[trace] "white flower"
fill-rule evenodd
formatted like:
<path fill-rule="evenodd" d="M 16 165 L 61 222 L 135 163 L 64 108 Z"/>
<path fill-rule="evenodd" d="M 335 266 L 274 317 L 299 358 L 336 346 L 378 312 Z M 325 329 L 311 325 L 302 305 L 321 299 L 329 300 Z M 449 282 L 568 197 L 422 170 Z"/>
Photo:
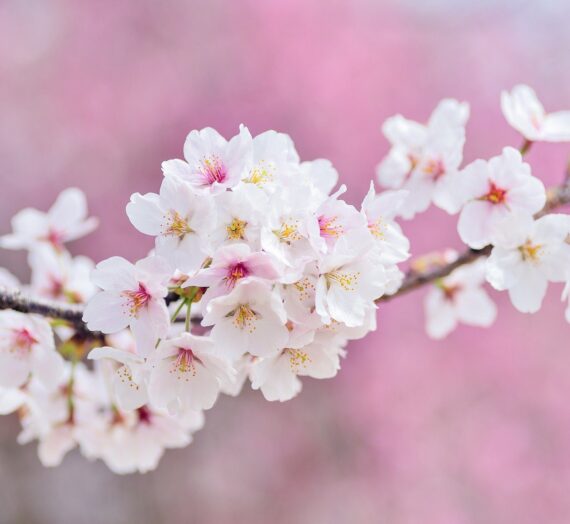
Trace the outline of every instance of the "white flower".
<path fill-rule="evenodd" d="M 408 191 L 386 191 L 377 195 L 374 188 L 374 183 L 371 181 L 369 190 L 362 203 L 361 213 L 366 217 L 368 228 L 379 248 L 381 258 L 384 264 L 396 264 L 407 260 L 410 256 L 409 250 L 410 244 L 408 239 L 403 233 L 400 226 L 394 220 L 405 201 L 408 195 Z"/>
<path fill-rule="evenodd" d="M 440 339 L 445 337 L 456 328 L 458 322 L 473 326 L 488 327 L 494 322 L 497 314 L 496 306 L 482 286 L 485 281 L 485 260 L 480 260 L 471 264 L 456 269 L 448 276 L 437 281 L 426 296 L 424 304 L 426 317 L 426 329 L 429 336 L 435 339 Z"/>
<path fill-rule="evenodd" d="M 188 135 L 184 147 L 184 153 L 185 161 L 179 160 L 170 160 L 163 163 L 162 168 L 165 176 L 177 176 L 188 182 L 198 190 L 216 194 L 234 186 L 250 171 L 252 164 L 252 139 L 251 135 L 245 126 L 240 126 L 239 134 L 228 141 L 212 128 L 205 128 L 199 131 L 193 131 Z"/>
<path fill-rule="evenodd" d="M 240 283 L 230 294 L 215 299 L 209 302 L 202 322 L 203 326 L 213 326 L 211 333 L 220 353 L 231 360 L 236 360 L 246 353 L 258 356 L 265 356 L 274 354 L 285 346 L 288 336 L 285 311 L 279 295 L 263 282 L 255 280 Z"/>
<path fill-rule="evenodd" d="M 90 330 L 114 334 L 130 325 L 136 340 L 138 353 L 142 356 L 149 355 L 158 339 L 167 333 L 170 323 L 169 314 L 164 299 L 168 292 L 167 283 L 170 276 L 168 265 L 161 257 L 148 257 L 139 261 L 134 265 L 120 257 L 112 257 L 98 264 L 92 274 L 92 281 L 103 290 L 90 299 L 86 307 L 83 318 Z"/>
<path fill-rule="evenodd" d="M 506 147 L 500 156 L 493 157 L 489 161 L 477 160 L 470 164 L 462 171 L 449 180 L 449 197 L 446 205 L 449 212 L 456 212 L 461 209 L 458 225 L 458 232 L 462 240 L 473 249 L 480 249 L 490 243 L 497 224 L 514 213 L 532 216 L 544 207 L 546 200 L 546 195 L 543 183 L 531 174 L 530 166 L 522 161 L 521 153 L 514 148 Z"/>
<path fill-rule="evenodd" d="M 31 290 L 37 295 L 56 300 L 73 303 L 84 303 L 96 292 L 96 288 L 89 278 L 94 266 L 93 261 L 86 257 L 80 256 L 72 258 L 67 251 L 57 252 L 50 247 L 42 245 L 32 251 L 29 256 L 29 263 L 32 271 L 31 282 Z"/>
<path fill-rule="evenodd" d="M 563 142 L 570 141 L 570 111 L 563 111 L 551 113 L 547 113 L 532 88 L 525 85 L 516 85 L 511 92 L 503 91 L 501 95 L 501 107 L 503 114 L 510 125 L 518 131 L 529 141 Z"/>
<path fill-rule="evenodd" d="M 205 305 L 213 298 L 229 293 L 239 282 L 254 278 L 273 280 L 279 278 L 279 273 L 274 264 L 271 256 L 263 252 L 252 252 L 247 244 L 239 243 L 221 247 L 215 254 L 209 267 L 201 270 L 194 276 L 187 279 L 182 287 L 196 286 L 208 288 L 202 299 Z"/>
<path fill-rule="evenodd" d="M 405 202 L 400 211 L 401 216 L 407 219 L 413 218 L 416 213 L 425 211 L 432 201 L 440 208 L 446 189 L 444 183 L 447 177 L 457 171 L 462 160 L 463 148 L 465 137 L 465 127 L 469 114 L 469 105 L 452 99 L 445 99 L 440 102 L 431 115 L 427 125 L 423 125 L 398 115 L 388 119 L 384 124 L 382 130 L 392 146 L 388 155 L 378 166 L 377 171 L 379 182 L 386 187 L 394 189 L 405 189 L 409 191 Z"/>
<path fill-rule="evenodd" d="M 92 360 L 108 360 L 118 364 L 112 367 L 111 384 L 114 399 L 120 408 L 124 410 L 131 410 L 139 408 L 145 405 L 148 401 L 147 385 L 148 375 L 150 370 L 144 359 L 133 352 L 106 346 L 104 347 L 95 348 L 89 353 L 88 358 Z"/>
<path fill-rule="evenodd" d="M 214 404 L 220 391 L 221 384 L 233 379 L 234 371 L 226 360 L 220 357 L 215 349 L 215 345 L 211 338 L 207 337 L 196 336 L 186 332 L 176 338 L 162 341 L 151 357 L 152 367 L 149 382 L 149 396 L 152 403 L 158 407 L 167 409 L 171 413 L 183 413 L 189 410 L 197 410 L 210 409 Z"/>
<path fill-rule="evenodd" d="M 512 305 L 521 312 L 534 313 L 540 309 L 549 282 L 564 282 L 570 265 L 570 246 L 565 242 L 570 230 L 570 216 L 557 214 L 544 216 L 536 221 L 526 215 L 510 217 L 500 224 L 493 239 L 495 245 L 487 262 L 487 279 L 496 290 L 508 290 Z"/>
<path fill-rule="evenodd" d="M 307 376 L 319 379 L 331 378 L 335 376 L 340 368 L 340 357 L 343 353 L 341 348 L 327 341 L 316 341 L 300 349 L 286 348 L 274 356 L 258 359 L 253 362 L 250 373 L 253 389 L 260 389 L 267 401 L 288 401 L 300 392 L 302 385 L 298 376 Z"/>
<path fill-rule="evenodd" d="M 366 221 L 362 215 L 352 206 L 337 198 L 346 191 L 346 186 L 342 185 L 338 191 L 326 199 L 319 207 L 314 214 L 314 217 L 308 223 L 308 232 L 309 238 L 315 250 L 326 253 L 332 249 L 338 240 L 355 231 L 366 229 Z"/>
<path fill-rule="evenodd" d="M 193 272 L 200 268 L 206 257 L 207 245 L 207 238 L 215 223 L 215 213 L 210 199 L 194 192 L 189 184 L 176 177 L 166 177 L 161 184 L 160 194 L 150 193 L 143 195 L 136 193 L 131 196 L 131 200 L 126 209 L 130 221 L 142 233 L 156 237 L 156 254 L 169 260 L 174 267 L 184 272 Z"/>
<path fill-rule="evenodd" d="M 203 426 L 204 421 L 202 412 L 189 412 L 183 417 L 173 417 L 161 410 L 148 406 L 143 406 L 133 411 L 109 410 L 104 414 L 104 420 L 99 426 L 88 431 L 78 432 L 83 453 L 90 458 L 101 458 L 114 473 L 125 474 L 137 472 L 144 473 L 155 469 L 165 449 L 186 447 L 192 440 L 192 434 Z"/>
<path fill-rule="evenodd" d="M 360 326 L 364 322 L 368 310 L 376 308 L 374 301 L 382 296 L 385 290 L 386 278 L 386 273 L 380 259 L 378 250 L 369 248 L 363 252 L 360 246 L 361 242 L 353 242 L 347 237 L 340 240 L 335 247 L 335 251 L 329 254 L 319 262 L 319 277 L 316 290 L 316 312 L 320 315 L 323 322 L 328 324 L 333 320 L 341 322 L 350 327 Z"/>
<path fill-rule="evenodd" d="M 92 217 L 87 219 L 87 206 L 85 196 L 79 189 L 71 188 L 62 192 L 47 213 L 30 208 L 24 209 L 14 216 L 12 220 L 13 233 L 0 237 L 0 247 L 8 249 L 32 249 L 41 244 L 48 244 L 57 250 L 63 249 L 64 243 L 77 239 L 90 233 L 97 227 L 98 221 Z"/>
<path fill-rule="evenodd" d="M 63 372 L 63 359 L 55 350 L 53 335 L 50 325 L 44 318 L 6 310 L 8 311 L 0 311 L 0 387 L 11 388 L 17 388 L 25 384 L 31 374 L 47 388 L 52 388 L 56 386 Z"/>

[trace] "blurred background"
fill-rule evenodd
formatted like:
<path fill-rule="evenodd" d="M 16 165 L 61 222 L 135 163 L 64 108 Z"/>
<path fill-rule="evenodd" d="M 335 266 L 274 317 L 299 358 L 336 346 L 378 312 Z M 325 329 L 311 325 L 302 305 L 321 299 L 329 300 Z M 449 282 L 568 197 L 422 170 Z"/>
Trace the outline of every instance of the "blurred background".
<path fill-rule="evenodd" d="M 150 239 L 132 229 L 123 210 L 131 192 L 157 191 L 161 180 L 160 161 L 180 156 L 187 132 L 209 125 L 230 136 L 243 121 L 255 133 L 271 128 L 291 134 L 303 159 L 330 158 L 349 187 L 348 201 L 360 203 L 378 162 L 389 147 L 379 131 L 383 120 L 396 113 L 424 121 L 440 98 L 452 96 L 472 103 L 465 160 L 494 155 L 504 146 L 522 142 L 501 118 L 499 92 L 521 81 L 534 87 L 548 109 L 570 109 L 570 4 L 565 0 L 246 0 L 238 1 L 114 0 L 0 0 L 0 234 L 9 231 L 9 218 L 23 206 L 47 209 L 61 190 L 73 184 L 87 192 L 92 213 L 102 219 L 98 232 L 70 246 L 74 254 L 85 253 L 97 261 L 112 255 L 139 258 L 150 248 Z M 441 343 L 430 342 L 423 331 L 422 290 L 380 307 L 378 332 L 351 346 L 338 378 L 328 381 L 306 381 L 302 395 L 285 404 L 269 403 L 250 390 L 237 399 L 222 397 L 189 448 L 167 452 L 156 472 L 122 478 L 72 452 L 55 471 L 41 468 L 34 445 L 17 446 L 18 422 L 11 416 L 0 420 L 0 523 L 232 523 L 567 524 L 570 520 L 570 348 L 557 286 L 538 315 L 525 316 L 512 309 L 506 296 L 495 294 L 500 308 L 497 324 L 489 330 L 462 327 Z M 459 244 L 453 220 L 435 209 L 404 225 L 415 254 Z M 528 156 L 535 173 L 550 185 L 561 180 L 569 148 L 539 144 Z M 28 277 L 23 253 L 1 252 L 0 263 L 24 279 Z"/>

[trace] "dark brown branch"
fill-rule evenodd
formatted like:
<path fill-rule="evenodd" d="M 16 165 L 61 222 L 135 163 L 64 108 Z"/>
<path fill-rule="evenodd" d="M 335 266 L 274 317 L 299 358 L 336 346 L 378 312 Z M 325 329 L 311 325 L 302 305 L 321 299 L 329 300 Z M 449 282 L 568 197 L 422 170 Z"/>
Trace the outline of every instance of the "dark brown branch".
<path fill-rule="evenodd" d="M 98 332 L 91 332 L 83 321 L 83 307 L 79 305 L 67 304 L 27 296 L 18 291 L 8 290 L 0 288 L 0 309 L 10 309 L 24 313 L 31 313 L 41 315 L 49 318 L 63 320 L 69 323 L 77 332 L 77 336 L 98 340 L 104 340 L 104 335 Z M 458 267 L 471 263 L 480 258 L 490 254 L 492 247 L 489 245 L 480 250 L 466 249 L 455 261 L 440 267 L 423 271 L 409 271 L 398 291 L 391 295 L 382 296 L 377 302 L 385 302 L 447 276 Z M 570 203 L 570 168 L 563 185 L 549 189 L 547 202 L 543 210 L 535 216 L 542 216 L 563 205 Z M 169 293 L 165 300 L 168 304 L 180 299 L 176 293 Z M 194 322 L 200 319 L 193 319 Z"/>

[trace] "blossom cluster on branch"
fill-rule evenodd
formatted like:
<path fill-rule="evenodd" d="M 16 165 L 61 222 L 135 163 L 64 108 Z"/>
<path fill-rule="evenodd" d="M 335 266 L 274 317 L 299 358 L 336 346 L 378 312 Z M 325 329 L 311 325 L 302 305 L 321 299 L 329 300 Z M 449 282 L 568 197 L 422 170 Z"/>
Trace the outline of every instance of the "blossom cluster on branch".
<path fill-rule="evenodd" d="M 247 381 L 269 401 L 286 401 L 301 392 L 301 377 L 326 378 L 336 376 L 348 342 L 375 330 L 377 303 L 426 283 L 434 284 L 425 299 L 427 333 L 436 339 L 448 335 L 460 322 L 477 326 L 492 325 L 497 308 L 484 288 L 485 283 L 508 292 L 514 307 L 527 314 L 539 310 L 549 282 L 570 282 L 569 215 L 540 213 L 570 201 L 568 187 L 550 196 L 522 156 L 534 141 L 570 141 L 570 112 L 546 113 L 530 88 L 519 85 L 500 99 L 505 119 L 526 138 L 522 150 L 505 147 L 499 155 L 461 167 L 469 105 L 450 99 L 440 102 L 425 126 L 398 115 L 387 120 L 382 129 L 392 148 L 378 167 L 378 181 L 389 189 L 377 194 L 373 181 L 359 208 L 343 201 L 344 184 L 337 189 L 338 174 L 328 160 L 301 161 L 289 136 L 271 130 L 253 137 L 245 126 L 228 141 L 211 127 L 189 133 L 184 146 L 184 158 L 162 163 L 163 178 L 158 193 L 133 194 L 125 210 L 134 228 L 155 240 L 149 255 L 134 263 L 117 256 L 97 263 L 68 253 L 66 243 L 93 231 L 98 221 L 88 216 L 85 196 L 77 188 L 64 191 L 47 213 L 25 208 L 12 219 L 12 232 L 0 238 L 1 248 L 28 250 L 32 278 L 25 288 L 9 272 L 0 270 L 0 342 L 0 414 L 17 412 L 22 422 L 21 443 L 38 439 L 40 460 L 46 465 L 58 465 L 67 451 L 76 447 L 89 459 L 101 459 L 117 474 L 154 469 L 165 449 L 187 445 L 220 394 L 238 395 Z M 411 219 L 433 203 L 450 214 L 458 214 L 458 234 L 469 249 L 463 256 L 451 250 L 414 260 L 406 276 L 400 267 L 409 257 L 409 242 L 395 219 Z M 22 292 L 43 300 L 28 299 Z"/>

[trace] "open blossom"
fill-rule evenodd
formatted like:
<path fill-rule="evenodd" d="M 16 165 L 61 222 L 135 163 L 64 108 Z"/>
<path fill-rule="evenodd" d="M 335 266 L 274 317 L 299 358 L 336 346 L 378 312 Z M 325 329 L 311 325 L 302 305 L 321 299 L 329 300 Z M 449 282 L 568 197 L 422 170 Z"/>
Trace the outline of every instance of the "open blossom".
<path fill-rule="evenodd" d="M 214 404 L 219 394 L 222 383 L 232 380 L 235 373 L 228 361 L 220 356 L 214 343 L 210 337 L 196 336 L 186 332 L 177 337 L 162 341 L 151 357 L 151 363 L 152 367 L 149 380 L 149 396 L 153 405 L 166 409 L 173 414 L 189 411 L 210 409 Z"/>
<path fill-rule="evenodd" d="M 512 214 L 526 214 L 530 217 L 542 209 L 546 201 L 546 195 L 543 183 L 531 174 L 530 166 L 523 162 L 520 152 L 511 147 L 506 147 L 500 156 L 493 157 L 489 161 L 477 160 L 470 164 L 462 171 L 449 180 L 449 190 L 446 211 L 453 213 L 461 210 L 458 225 L 458 232 L 462 240 L 472 248 L 479 249 L 490 243 L 495 229 L 499 223 Z"/>
<path fill-rule="evenodd" d="M 176 176 L 188 182 L 198 190 L 214 194 L 220 193 L 238 184 L 242 178 L 247 176 L 252 166 L 252 138 L 246 126 L 240 126 L 239 134 L 228 141 L 212 128 L 205 128 L 199 131 L 193 131 L 188 135 L 184 147 L 184 154 L 185 160 L 170 160 L 163 163 L 162 168 L 165 176 Z"/>
<path fill-rule="evenodd" d="M 156 237 L 156 254 L 169 260 L 174 268 L 186 272 L 193 272 L 200 268 L 206 258 L 208 236 L 214 224 L 215 216 L 212 201 L 195 192 L 190 184 L 176 177 L 166 177 L 161 184 L 160 194 L 150 193 L 143 195 L 136 193 L 131 196 L 131 200 L 126 209 L 130 221 L 142 233 Z"/>
<path fill-rule="evenodd" d="M 72 303 L 84 303 L 96 292 L 96 288 L 89 278 L 94 266 L 93 261 L 86 257 L 80 256 L 72 258 L 67 251 L 57 252 L 47 246 L 41 246 L 31 252 L 29 256 L 29 263 L 32 271 L 31 280 L 31 290 L 37 295 L 56 300 Z"/>
<path fill-rule="evenodd" d="M 438 206 L 447 189 L 444 182 L 448 175 L 456 172 L 461 164 L 465 139 L 465 127 L 469 114 L 469 106 L 452 99 L 445 99 L 440 102 L 431 115 L 428 124 L 424 125 L 407 119 L 400 115 L 387 119 L 382 129 L 392 146 L 387 156 L 378 166 L 377 173 L 379 181 L 383 186 L 394 189 L 405 189 L 409 192 L 400 212 L 401 216 L 407 219 L 413 218 L 415 214 L 426 210 L 432 201 Z"/>
<path fill-rule="evenodd" d="M 267 401 L 288 401 L 300 392 L 302 386 L 299 376 L 307 376 L 319 379 L 331 378 L 335 376 L 340 368 L 340 357 L 344 354 L 342 348 L 328 340 L 317 340 L 301 348 L 284 348 L 275 355 L 255 360 L 251 366 L 250 375 L 253 389 L 260 389 Z"/>
<path fill-rule="evenodd" d="M 98 221 L 94 217 L 87 218 L 87 207 L 85 195 L 79 189 L 71 188 L 62 192 L 47 213 L 30 208 L 24 209 L 14 216 L 12 220 L 13 233 L 0 237 L 0 247 L 7 249 L 32 249 L 41 244 L 47 244 L 60 251 L 65 243 L 79 238 L 91 232 L 97 227 Z"/>
<path fill-rule="evenodd" d="M 82 449 L 88 458 L 100 458 L 114 472 L 118 474 L 127 474 L 136 472 L 145 473 L 155 469 L 166 449 L 183 448 L 192 442 L 192 434 L 203 426 L 203 414 L 199 412 L 187 413 L 185 417 L 174 417 L 162 410 L 158 410 L 149 406 L 144 406 L 132 411 L 122 411 L 108 412 L 107 423 L 83 436 L 82 441 Z"/>
<path fill-rule="evenodd" d="M 149 366 L 144 359 L 132 351 L 105 346 L 93 349 L 89 354 L 89 359 L 94 360 L 107 360 L 112 369 L 109 372 L 113 399 L 121 409 L 126 410 L 138 409 L 148 403 L 148 395 L 147 388 L 148 376 L 150 371 Z"/>
<path fill-rule="evenodd" d="M 429 336 L 435 339 L 440 339 L 445 337 L 456 328 L 458 323 L 482 327 L 488 327 L 495 321 L 497 314 L 496 306 L 482 286 L 485 281 L 485 260 L 480 260 L 471 264 L 458 268 L 445 278 L 438 280 L 426 296 L 424 304 L 426 317 L 426 329 Z"/>
<path fill-rule="evenodd" d="M 169 265 L 161 257 L 150 257 L 140 260 L 134 265 L 120 257 L 112 257 L 98 264 L 92 274 L 92 281 L 102 289 L 87 304 L 83 318 L 90 330 L 108 333 L 115 333 L 129 326 L 132 330 L 136 340 L 138 353 L 144 357 L 151 352 L 157 340 L 167 333 L 170 323 L 169 314 L 164 299 L 168 292 L 167 283 L 170 277 Z"/>
<path fill-rule="evenodd" d="M 347 237 L 340 240 L 336 245 L 335 250 L 320 261 L 318 267 L 319 276 L 316 288 L 316 311 L 320 316 L 323 322 L 327 324 L 334 320 L 353 327 L 362 324 L 366 316 L 368 310 L 376 308 L 374 301 L 382 296 L 385 290 L 386 278 L 386 272 L 379 258 L 379 252 L 377 248 L 364 247 L 364 251 L 359 247 L 360 241 L 353 243 Z"/>
<path fill-rule="evenodd" d="M 540 309 L 549 282 L 566 282 L 570 260 L 570 246 L 566 241 L 570 231 L 570 221 L 568 215 L 553 214 L 535 220 L 526 215 L 510 217 L 500 224 L 493 239 L 494 246 L 487 263 L 487 279 L 496 290 L 508 290 L 512 305 L 518 310 L 525 313 L 534 313 Z"/>
<path fill-rule="evenodd" d="M 284 347 L 289 335 L 286 325 L 286 314 L 280 296 L 265 283 L 257 280 L 251 280 L 239 284 L 230 294 L 214 299 L 208 305 L 201 325 L 208 326 L 213 326 L 211 333 L 220 353 L 231 360 L 236 360 L 246 353 L 258 356 L 265 356 L 277 353 L 279 349 Z"/>
<path fill-rule="evenodd" d="M 271 280 L 279 278 L 279 273 L 270 255 L 262 252 L 252 252 L 247 244 L 240 243 L 221 247 L 214 256 L 210 265 L 191 277 L 184 283 L 183 287 L 195 286 L 208 288 L 202 300 L 205 305 L 213 298 L 229 293 L 240 282 L 253 278 L 258 278 Z"/>
<path fill-rule="evenodd" d="M 25 384 L 31 374 L 48 389 L 56 386 L 63 372 L 63 359 L 55 349 L 53 335 L 50 325 L 44 318 L 31 315 L 27 315 L 13 311 L 0 311 L 0 387 L 9 388 L 17 388 Z"/>
<path fill-rule="evenodd" d="M 510 125 L 518 131 L 529 141 L 562 142 L 570 141 L 570 111 L 563 111 L 547 113 L 531 87 L 524 85 L 516 85 L 511 92 L 503 91 L 501 95 L 501 107 L 503 114 Z"/>

